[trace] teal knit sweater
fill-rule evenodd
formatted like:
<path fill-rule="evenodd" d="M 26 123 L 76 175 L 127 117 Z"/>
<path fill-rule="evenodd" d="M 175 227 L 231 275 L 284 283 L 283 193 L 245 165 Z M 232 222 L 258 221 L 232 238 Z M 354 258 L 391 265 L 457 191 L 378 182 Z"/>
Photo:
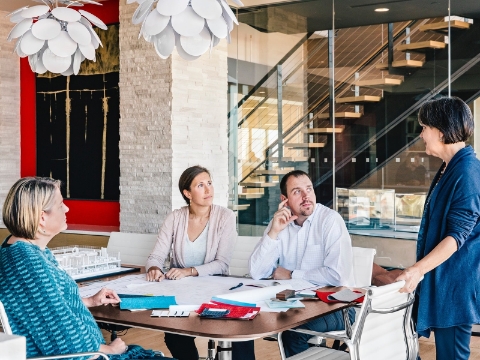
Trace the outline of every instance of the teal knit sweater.
<path fill-rule="evenodd" d="M 59 268 L 56 260 L 49 249 L 42 251 L 39 247 L 23 242 L 17 242 L 10 246 L 6 245 L 7 238 L 0 250 L 0 298 L 6 310 L 13 333 L 25 336 L 27 341 L 27 357 L 93 351 L 98 351 L 100 346 L 105 341 L 93 317 L 80 298 L 78 286 L 66 272 Z"/>

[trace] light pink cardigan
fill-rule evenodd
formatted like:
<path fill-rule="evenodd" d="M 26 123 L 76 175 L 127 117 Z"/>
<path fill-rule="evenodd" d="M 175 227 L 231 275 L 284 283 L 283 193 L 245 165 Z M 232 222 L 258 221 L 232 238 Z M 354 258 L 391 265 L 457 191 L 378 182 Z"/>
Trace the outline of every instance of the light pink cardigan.
<path fill-rule="evenodd" d="M 212 205 L 209 222 L 209 228 L 207 236 L 207 247 L 204 265 L 195 266 L 199 276 L 204 276 L 218 274 L 228 274 L 229 266 L 237 237 L 236 226 L 236 218 L 234 212 L 226 208 L 216 205 Z M 189 213 L 189 208 L 186 206 L 176 210 L 168 215 L 163 224 L 158 235 L 156 244 L 152 252 L 147 259 L 146 268 L 148 272 L 149 267 L 156 266 L 164 270 L 164 263 L 169 254 L 173 244 L 173 254 L 171 263 L 171 267 L 181 268 L 185 268 L 184 255 L 184 240 L 187 232 Z"/>

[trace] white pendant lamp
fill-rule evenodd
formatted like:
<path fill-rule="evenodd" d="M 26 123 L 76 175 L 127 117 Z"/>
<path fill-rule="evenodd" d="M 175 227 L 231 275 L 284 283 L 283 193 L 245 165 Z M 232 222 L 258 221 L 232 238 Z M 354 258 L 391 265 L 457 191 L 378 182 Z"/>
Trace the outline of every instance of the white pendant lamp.
<path fill-rule="evenodd" d="M 27 6 L 16 10 L 9 15 L 10 21 L 16 24 L 8 35 L 8 41 L 17 39 L 15 51 L 20 57 L 28 57 L 32 71 L 42 74 L 48 71 L 66 76 L 73 74 L 78 75 L 81 63 L 85 58 L 95 61 L 95 50 L 102 44 L 94 30 L 92 24 L 106 31 L 108 27 L 96 16 L 84 10 L 75 10 L 71 7 L 80 7 L 89 4 L 102 5 L 94 0 L 32 0 L 43 4 L 29 7 Z"/>
<path fill-rule="evenodd" d="M 158 55 L 164 59 L 171 55 L 175 47 L 182 58 L 189 61 L 194 60 L 210 49 L 218 45 L 220 39 L 225 38 L 230 44 L 230 32 L 232 31 L 234 22 L 239 25 L 235 15 L 225 0 L 126 0 L 127 4 L 138 3 L 139 5 L 132 17 L 132 24 L 141 24 L 139 38 L 143 36 L 145 40 L 153 44 Z M 237 6 L 244 6 L 240 0 L 232 0 Z"/>

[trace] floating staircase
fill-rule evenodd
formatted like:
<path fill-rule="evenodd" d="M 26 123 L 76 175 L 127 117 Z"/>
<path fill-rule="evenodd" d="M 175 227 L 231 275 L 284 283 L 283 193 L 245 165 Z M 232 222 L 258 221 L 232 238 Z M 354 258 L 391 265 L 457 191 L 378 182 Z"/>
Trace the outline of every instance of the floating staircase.
<path fill-rule="evenodd" d="M 414 103 L 415 99 L 406 99 L 405 90 L 417 89 L 412 85 L 426 73 L 433 71 L 431 65 L 421 72 L 413 70 L 423 67 L 427 61 L 430 65 L 435 50 L 439 50 L 435 55 L 436 59 L 444 59 L 448 44 L 442 41 L 448 25 L 446 21 L 423 24 L 428 21 L 406 23 L 401 33 L 397 32 L 393 38 L 394 43 L 388 44 L 384 41 L 382 47 L 367 60 L 347 69 L 335 82 L 336 106 L 335 118 L 339 119 L 334 129 L 328 110 L 331 101 L 328 97 L 328 68 L 324 57 L 327 52 L 313 47 L 322 42 L 312 42 L 308 47 L 309 52 L 317 51 L 319 55 L 310 55 L 310 59 L 302 57 L 300 66 L 290 66 L 297 71 L 303 71 L 312 76 L 312 81 L 300 82 L 306 89 L 304 97 L 295 97 L 294 91 L 287 92 L 288 85 L 286 79 L 282 82 L 274 75 L 272 85 L 261 88 L 270 94 L 266 97 L 248 95 L 251 103 L 245 100 L 242 114 L 246 114 L 239 124 L 245 131 L 243 136 L 251 142 L 242 151 L 255 145 L 256 161 L 250 160 L 249 167 L 240 164 L 238 197 L 241 208 L 250 205 L 249 210 L 241 213 L 241 220 L 248 224 L 265 225 L 278 205 L 280 193 L 278 179 L 293 168 L 305 170 L 312 176 L 316 192 L 323 194 L 330 193 L 332 170 L 330 166 L 332 156 L 330 135 L 336 134 L 338 143 L 335 171 L 339 173 L 337 184 L 347 187 L 358 181 L 382 161 L 384 155 L 396 150 L 395 146 L 403 146 L 397 135 L 392 143 L 393 150 L 380 149 L 383 139 L 371 141 L 371 133 L 388 127 L 385 106 L 400 108 L 406 103 Z M 268 143 L 261 143 L 251 135 L 254 129 L 260 131 L 270 131 L 267 138 Z M 453 19 L 450 23 L 452 29 L 470 29 L 470 23 Z M 261 121 L 267 123 L 282 122 L 281 133 L 265 127 Z M 283 84 L 283 97 L 278 105 L 274 87 Z M 378 62 L 388 51 L 391 64 Z M 295 100 L 298 109 L 294 111 L 284 106 Z M 294 77 L 284 67 L 282 76 L 287 79 Z M 279 106 L 283 106 L 283 114 L 279 119 L 275 119 Z M 367 158 L 365 165 L 354 160 Z M 375 161 L 375 151 L 381 155 Z M 464 33 L 453 31 L 454 36 Z M 397 95 L 400 100 L 395 104 Z M 384 70 L 391 70 L 389 75 Z M 253 119 L 248 124 L 247 118 Z"/>

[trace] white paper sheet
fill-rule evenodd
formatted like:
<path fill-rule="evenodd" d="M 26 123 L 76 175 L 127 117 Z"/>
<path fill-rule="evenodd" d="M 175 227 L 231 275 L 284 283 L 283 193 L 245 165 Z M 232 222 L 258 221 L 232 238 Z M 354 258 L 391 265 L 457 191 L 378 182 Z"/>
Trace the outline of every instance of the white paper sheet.
<path fill-rule="evenodd" d="M 273 286 L 274 280 L 256 280 L 245 278 L 239 278 L 215 276 L 195 277 L 188 277 L 178 280 L 164 280 L 160 282 L 148 282 L 144 273 L 137 275 L 131 275 L 107 282 L 103 281 L 98 282 L 94 282 L 89 285 L 80 288 L 80 296 L 87 297 L 94 295 L 104 287 L 114 290 L 120 294 L 145 295 L 158 295 L 175 296 L 178 305 L 184 305 L 201 304 L 209 301 L 214 296 L 220 294 L 230 294 L 260 290 L 264 290 L 270 288 L 255 288 L 246 285 L 256 284 L 265 285 L 273 289 L 267 291 L 275 293 L 286 289 L 283 284 L 290 284 L 288 288 L 298 290 L 315 287 L 316 286 L 304 280 L 293 279 L 276 281 L 282 285 Z M 229 290 L 230 288 L 241 283 L 244 285 L 233 290 Z"/>

